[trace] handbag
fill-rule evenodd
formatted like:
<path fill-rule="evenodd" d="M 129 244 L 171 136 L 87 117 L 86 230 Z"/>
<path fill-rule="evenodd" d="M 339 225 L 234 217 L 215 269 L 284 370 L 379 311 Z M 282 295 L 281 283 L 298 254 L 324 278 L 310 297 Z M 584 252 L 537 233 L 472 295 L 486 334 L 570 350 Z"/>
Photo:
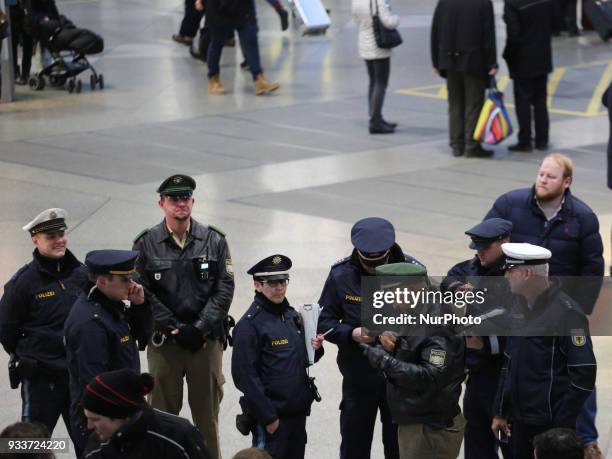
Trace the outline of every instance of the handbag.
<path fill-rule="evenodd" d="M 497 89 L 495 77 L 491 77 L 489 87 L 486 94 L 486 100 L 483 106 L 473 134 L 473 139 L 478 142 L 482 142 L 492 145 L 498 144 L 511 135 L 513 131 L 511 122 L 503 101 L 503 93 Z"/>
<path fill-rule="evenodd" d="M 370 0 L 370 11 L 372 18 L 372 24 L 377 47 L 385 49 L 390 49 L 399 46 L 403 41 L 399 32 L 395 29 L 389 29 L 385 27 L 379 17 L 378 0 L 374 0 L 376 3 L 376 14 L 373 13 L 372 6 L 372 0 Z"/>

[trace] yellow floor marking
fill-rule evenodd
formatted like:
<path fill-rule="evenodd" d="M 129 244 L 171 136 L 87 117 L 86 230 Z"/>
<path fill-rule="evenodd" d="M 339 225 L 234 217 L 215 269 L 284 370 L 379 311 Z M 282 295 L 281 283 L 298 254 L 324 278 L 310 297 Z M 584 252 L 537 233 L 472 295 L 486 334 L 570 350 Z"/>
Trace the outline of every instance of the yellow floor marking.
<path fill-rule="evenodd" d="M 551 108 L 554 95 L 558 87 L 561 80 L 567 72 L 567 67 L 561 67 L 554 70 L 549 79 L 547 89 L 548 98 L 547 101 L 548 107 Z"/>
<path fill-rule="evenodd" d="M 587 113 L 592 116 L 596 116 L 599 112 L 602 106 L 601 101 L 602 96 L 605 91 L 610 83 L 612 79 L 612 61 L 607 66 L 602 75 L 599 82 L 596 87 L 587 109 Z"/>

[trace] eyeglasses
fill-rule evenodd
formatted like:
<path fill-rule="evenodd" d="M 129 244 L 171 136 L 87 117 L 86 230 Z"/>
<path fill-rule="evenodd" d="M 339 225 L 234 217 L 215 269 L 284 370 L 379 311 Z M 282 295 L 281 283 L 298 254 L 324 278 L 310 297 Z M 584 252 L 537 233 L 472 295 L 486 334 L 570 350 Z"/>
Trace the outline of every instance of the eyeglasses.
<path fill-rule="evenodd" d="M 271 287 L 283 287 L 289 284 L 289 279 L 283 279 L 281 280 L 265 280 L 260 282 L 263 284 L 267 284 Z"/>
<path fill-rule="evenodd" d="M 181 195 L 166 195 L 165 197 L 176 203 L 177 202 L 185 202 L 191 199 L 192 198 L 192 194 L 190 192 L 189 194 Z"/>

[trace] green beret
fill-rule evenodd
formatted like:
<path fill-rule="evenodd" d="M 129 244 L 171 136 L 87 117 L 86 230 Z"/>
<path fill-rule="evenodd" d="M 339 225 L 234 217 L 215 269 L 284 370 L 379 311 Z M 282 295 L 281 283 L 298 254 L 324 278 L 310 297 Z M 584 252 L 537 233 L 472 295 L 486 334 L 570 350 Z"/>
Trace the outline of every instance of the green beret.
<path fill-rule="evenodd" d="M 376 275 L 381 276 L 427 276 L 427 271 L 425 267 L 421 265 L 413 263 L 399 262 L 401 263 L 395 263 L 387 264 L 376 267 Z"/>
<path fill-rule="evenodd" d="M 196 188 L 196 184 L 195 180 L 191 177 L 186 175 L 178 174 L 169 177 L 163 181 L 161 185 L 158 187 L 157 192 L 162 195 L 182 195 L 190 193 Z"/>

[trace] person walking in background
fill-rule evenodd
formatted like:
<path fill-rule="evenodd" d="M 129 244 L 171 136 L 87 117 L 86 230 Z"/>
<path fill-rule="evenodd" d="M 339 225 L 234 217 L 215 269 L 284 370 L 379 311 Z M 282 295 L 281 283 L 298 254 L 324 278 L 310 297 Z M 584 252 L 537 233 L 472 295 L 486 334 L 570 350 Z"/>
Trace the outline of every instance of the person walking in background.
<path fill-rule="evenodd" d="M 529 0 L 506 0 L 504 4 L 504 19 L 507 29 L 507 39 L 503 56 L 507 63 L 513 83 L 516 114 L 519 126 L 518 143 L 507 148 L 512 152 L 532 152 L 532 132 L 531 127 L 532 109 L 535 123 L 535 148 L 542 151 L 548 150 L 549 134 L 549 120 L 547 106 L 547 76 L 553 70 L 552 58 L 551 35 L 553 12 L 552 0 L 544 0 L 536 2 Z"/>
<path fill-rule="evenodd" d="M 431 53 L 434 70 L 447 81 L 449 113 L 450 146 L 454 156 L 481 157 L 491 157 L 493 152 L 482 148 L 478 142 L 472 138 L 483 103 L 488 77 L 497 74 L 496 43 L 493 7 L 490 0 L 439 0 L 434 15 L 431 32 Z"/>
<path fill-rule="evenodd" d="M 212 95 L 225 95 L 225 90 L 220 80 L 220 71 L 219 66 L 223 47 L 228 37 L 232 35 L 234 30 L 238 31 L 241 47 L 253 78 L 256 95 L 262 95 L 275 91 L 281 86 L 277 83 L 268 81 L 264 75 L 261 65 L 258 40 L 258 27 L 254 0 L 237 1 L 207 0 L 206 5 L 206 27 L 210 28 L 211 38 L 207 56 L 209 85 L 208 92 Z"/>
<path fill-rule="evenodd" d="M 399 16 L 392 14 L 386 0 L 352 0 L 352 13 L 359 30 L 358 37 L 358 45 L 359 55 L 365 62 L 369 78 L 368 96 L 369 122 L 369 134 L 389 134 L 394 132 L 396 124 L 385 121 L 382 115 L 382 108 L 389 79 L 391 50 L 377 47 L 373 26 L 372 16 L 377 11 L 382 24 L 389 29 L 396 29 L 399 24 Z"/>
<path fill-rule="evenodd" d="M 202 18 L 204 13 L 203 9 L 196 9 L 196 0 L 185 0 L 184 5 L 184 14 L 178 34 L 173 34 L 172 38 L 175 42 L 186 45 L 191 46 L 196 35 Z"/>

